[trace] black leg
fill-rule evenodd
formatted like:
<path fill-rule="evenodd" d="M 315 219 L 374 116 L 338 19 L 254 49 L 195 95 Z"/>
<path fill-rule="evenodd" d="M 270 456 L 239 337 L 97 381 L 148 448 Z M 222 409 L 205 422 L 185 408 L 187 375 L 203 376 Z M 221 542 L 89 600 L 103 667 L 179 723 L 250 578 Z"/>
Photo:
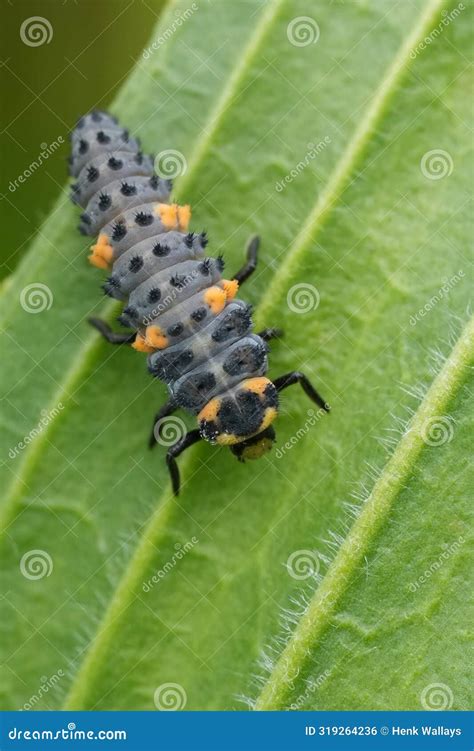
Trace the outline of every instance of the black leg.
<path fill-rule="evenodd" d="M 300 383 L 304 391 L 310 399 L 321 407 L 324 411 L 328 412 L 330 411 L 330 407 L 312 385 L 306 376 L 302 372 L 294 371 L 282 376 L 281 376 L 274 381 L 273 382 L 278 392 L 296 383 Z"/>
<path fill-rule="evenodd" d="M 242 285 L 251 275 L 255 270 L 257 266 L 258 256 L 258 249 L 260 244 L 260 240 L 259 236 L 255 235 L 250 240 L 247 247 L 247 260 L 245 264 L 232 278 L 238 281 L 239 285 Z"/>
<path fill-rule="evenodd" d="M 156 414 L 153 421 L 153 425 L 151 433 L 148 442 L 149 448 L 153 448 L 157 441 L 155 433 L 158 423 L 161 423 L 158 427 L 158 436 L 161 436 L 161 431 L 163 426 L 161 421 L 166 417 L 170 415 L 178 408 L 176 404 L 171 400 L 170 400 L 164 404 Z"/>
<path fill-rule="evenodd" d="M 96 328 L 107 341 L 112 344 L 128 344 L 133 342 L 136 337 L 136 332 L 130 333 L 132 334 L 117 333 L 112 330 L 108 323 L 98 318 L 91 317 L 88 320 L 91 325 Z"/>
<path fill-rule="evenodd" d="M 166 457 L 167 464 L 170 474 L 174 496 L 178 496 L 180 491 L 180 477 L 179 470 L 176 459 L 183 451 L 195 443 L 203 439 L 198 428 L 190 431 L 176 442 L 168 451 Z"/>
<path fill-rule="evenodd" d="M 269 327 L 264 329 L 256 334 L 266 341 L 277 338 L 281 338 L 283 335 L 282 329 Z"/>

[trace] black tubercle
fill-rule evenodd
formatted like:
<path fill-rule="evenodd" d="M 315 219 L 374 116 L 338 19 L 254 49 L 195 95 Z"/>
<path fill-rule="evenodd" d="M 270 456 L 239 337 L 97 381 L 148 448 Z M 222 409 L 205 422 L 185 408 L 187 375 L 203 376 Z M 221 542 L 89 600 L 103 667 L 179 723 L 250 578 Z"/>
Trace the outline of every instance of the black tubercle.
<path fill-rule="evenodd" d="M 161 298 L 161 293 L 160 289 L 155 287 L 150 290 L 148 294 L 148 302 L 152 304 L 155 303 L 159 302 Z"/>
<path fill-rule="evenodd" d="M 153 254 L 158 257 L 163 257 L 169 254 L 170 253 L 170 249 L 167 245 L 163 245 L 158 242 L 154 246 L 152 250 Z"/>
<path fill-rule="evenodd" d="M 138 313 L 135 307 L 131 306 L 128 306 L 124 308 L 122 316 L 121 315 L 119 319 L 122 323 L 124 319 L 126 321 L 125 325 L 129 324 L 127 320 L 128 318 L 132 320 L 136 319 L 138 315 Z"/>
<path fill-rule="evenodd" d="M 102 192 L 101 192 L 99 196 L 98 206 L 101 211 L 106 211 L 111 206 L 112 202 L 111 196 L 106 193 Z"/>
<path fill-rule="evenodd" d="M 103 131 L 98 131 L 96 135 L 97 141 L 102 144 L 106 144 L 110 142 L 110 136 L 109 136 Z"/>
<path fill-rule="evenodd" d="M 174 324 L 167 329 L 167 334 L 172 337 L 178 336 L 183 332 L 184 328 L 183 324 L 179 322 Z"/>
<path fill-rule="evenodd" d="M 143 266 L 144 262 L 142 257 L 137 255 L 132 257 L 129 263 L 129 267 L 130 272 L 135 273 L 137 273 Z"/>
<path fill-rule="evenodd" d="M 170 284 L 174 287 L 178 289 L 182 289 L 186 284 L 186 276 L 181 274 L 175 273 L 170 279 Z"/>
<path fill-rule="evenodd" d="M 111 275 L 106 281 L 107 284 L 116 289 L 120 289 L 121 285 L 119 278 L 118 278 L 113 275 Z"/>
<path fill-rule="evenodd" d="M 154 220 L 153 214 L 140 211 L 135 216 L 135 223 L 140 226 L 148 226 L 152 224 Z"/>
<path fill-rule="evenodd" d="M 95 166 L 92 165 L 87 168 L 87 179 L 89 182 L 93 182 L 97 180 L 100 174 L 99 171 Z"/>
<path fill-rule="evenodd" d="M 120 192 L 125 196 L 131 196 L 136 194 L 137 190 L 136 186 L 134 184 L 124 181 L 121 185 Z"/>
<path fill-rule="evenodd" d="M 190 317 L 195 321 L 198 322 L 202 321 L 206 316 L 207 314 L 207 310 L 205 307 L 201 307 L 196 310 L 192 312 Z"/>
<path fill-rule="evenodd" d="M 116 171 L 121 169 L 123 165 L 123 161 L 114 157 L 110 157 L 107 163 L 110 169 Z"/>
<path fill-rule="evenodd" d="M 213 258 L 205 258 L 199 265 L 199 270 L 201 274 L 205 276 L 209 276 Z"/>
<path fill-rule="evenodd" d="M 127 232 L 125 221 L 123 219 L 118 221 L 113 225 L 112 232 L 112 239 L 114 242 L 118 242 L 126 236 Z"/>

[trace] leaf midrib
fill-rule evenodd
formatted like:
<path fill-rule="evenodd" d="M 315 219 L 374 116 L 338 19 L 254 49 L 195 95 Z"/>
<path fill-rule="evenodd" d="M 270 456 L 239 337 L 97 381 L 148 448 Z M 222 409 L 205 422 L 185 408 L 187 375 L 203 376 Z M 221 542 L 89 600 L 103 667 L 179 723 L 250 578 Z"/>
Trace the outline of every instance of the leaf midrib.
<path fill-rule="evenodd" d="M 409 62 L 409 53 L 419 40 L 440 9 L 443 0 L 428 0 L 426 7 L 405 43 L 400 48 L 371 101 L 361 122 L 336 165 L 322 194 L 297 237 L 293 248 L 279 268 L 258 307 L 258 317 L 259 323 L 271 306 L 296 260 L 308 241 L 312 241 L 323 226 L 325 220 L 340 198 L 347 181 L 370 138 L 377 122 L 381 118 L 398 82 Z M 127 568 L 123 572 L 121 581 L 113 595 L 95 636 L 91 641 L 84 660 L 71 684 L 64 705 L 65 709 L 81 708 L 89 683 L 98 669 L 100 660 L 99 655 L 102 648 L 104 655 L 112 638 L 113 627 L 127 608 L 133 595 L 133 587 L 149 560 L 148 540 L 157 538 L 166 525 L 166 519 L 174 507 L 174 498 L 169 493 L 163 495 L 158 507 L 147 525 Z M 239 77 L 231 76 L 233 91 L 237 87 L 258 48 L 254 41 L 256 36 L 261 44 L 265 35 L 258 27 L 244 54 L 246 66 L 239 65 Z M 231 91 L 223 94 L 214 112 L 218 113 L 219 121 L 213 120 L 212 134 L 216 133 L 218 124 L 226 113 L 226 103 L 231 101 L 233 95 Z M 193 174 L 198 167 L 210 142 L 210 138 L 205 136 L 199 143 L 191 161 Z M 277 18 L 275 13 L 264 17 L 264 31 L 268 32 L 271 20 Z M 194 459 L 190 455 L 182 464 L 183 473 Z M 250 48 L 253 54 L 246 54 Z"/>
<path fill-rule="evenodd" d="M 441 370 L 426 394 L 407 429 L 376 483 L 360 515 L 355 522 L 330 566 L 322 583 L 316 590 L 312 599 L 265 685 L 255 705 L 256 710 L 273 710 L 281 708 L 295 678 L 307 658 L 310 649 L 328 626 L 337 604 L 356 572 L 367 549 L 387 519 L 399 493 L 410 477 L 415 463 L 426 446 L 422 432 L 430 419 L 444 414 L 462 384 L 468 368 L 474 356 L 474 316 L 465 327 Z"/>

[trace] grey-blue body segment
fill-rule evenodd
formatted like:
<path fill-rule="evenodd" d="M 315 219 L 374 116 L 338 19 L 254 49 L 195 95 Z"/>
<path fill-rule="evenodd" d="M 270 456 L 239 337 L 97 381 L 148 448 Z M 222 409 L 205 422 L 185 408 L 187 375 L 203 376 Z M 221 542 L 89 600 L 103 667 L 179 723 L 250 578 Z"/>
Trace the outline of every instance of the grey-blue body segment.
<path fill-rule="evenodd" d="M 151 373 L 167 384 L 173 402 L 196 415 L 210 399 L 218 395 L 229 405 L 235 404 L 235 421 L 241 410 L 239 384 L 246 379 L 264 375 L 267 370 L 267 346 L 264 340 L 253 333 L 250 307 L 240 300 L 227 299 L 223 309 L 215 310 L 205 293 L 221 282 L 222 258 L 205 258 L 206 236 L 167 229 L 156 206 L 169 203 L 171 183 L 154 173 L 153 158 L 142 154 L 137 140 L 131 138 L 112 116 L 100 111 L 82 117 L 71 136 L 70 174 L 77 180 L 72 189 L 72 200 L 83 208 L 79 230 L 86 235 L 106 235 L 113 250 L 113 263 L 111 271 L 103 286 L 106 294 L 124 302 L 124 310 L 119 320 L 143 336 L 147 326 L 157 324 L 168 344 L 148 355 L 148 365 Z M 248 425 L 241 425 L 242 436 L 248 433 Z"/>

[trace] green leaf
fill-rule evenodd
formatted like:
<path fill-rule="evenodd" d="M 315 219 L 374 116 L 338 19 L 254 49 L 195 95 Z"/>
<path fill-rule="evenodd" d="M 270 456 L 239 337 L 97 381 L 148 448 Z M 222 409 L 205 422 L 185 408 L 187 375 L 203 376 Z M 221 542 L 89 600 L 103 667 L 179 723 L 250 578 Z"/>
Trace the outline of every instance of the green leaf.
<path fill-rule="evenodd" d="M 241 265 L 245 240 L 256 231 L 263 239 L 260 268 L 241 292 L 256 308 L 257 326 L 282 326 L 286 338 L 271 345 L 271 378 L 293 369 L 305 371 L 332 405 L 331 416 L 316 415 L 298 387 L 285 391 L 277 431 L 277 451 L 257 463 L 238 464 L 226 449 L 199 445 L 181 462 L 184 484 L 180 499 L 171 497 L 162 447 L 148 453 L 146 442 L 152 416 L 166 396 L 163 388 L 148 377 L 143 356 L 103 344 L 85 321 L 93 311 L 113 317 L 116 309 L 99 301 L 100 275 L 85 264 L 86 245 L 75 231 L 77 216 L 64 193 L 24 261 L 2 293 L 0 311 L 7 368 L 2 371 L 4 446 L 2 518 L 2 708 L 159 709 L 160 686 L 172 682 L 187 709 L 240 709 L 242 694 L 257 708 L 420 709 L 435 698 L 458 710 L 469 706 L 465 663 L 467 633 L 469 441 L 472 437 L 469 380 L 473 338 L 468 316 L 470 153 L 468 56 L 470 8 L 448 18 L 441 2 L 312 4 L 311 40 L 295 35 L 295 20 L 308 14 L 307 3 L 274 2 L 206 3 L 177 26 L 173 20 L 189 6 L 171 4 L 149 43 L 173 28 L 166 41 L 137 65 L 112 109 L 150 150 L 178 149 L 189 166 L 177 185 L 178 198 L 193 203 L 193 227 L 208 229 L 213 253 L 224 252 L 229 274 Z M 46 309 L 36 316 L 25 310 L 25 287 L 46 284 Z M 39 569 L 26 576 L 30 551 L 40 551 Z"/>

